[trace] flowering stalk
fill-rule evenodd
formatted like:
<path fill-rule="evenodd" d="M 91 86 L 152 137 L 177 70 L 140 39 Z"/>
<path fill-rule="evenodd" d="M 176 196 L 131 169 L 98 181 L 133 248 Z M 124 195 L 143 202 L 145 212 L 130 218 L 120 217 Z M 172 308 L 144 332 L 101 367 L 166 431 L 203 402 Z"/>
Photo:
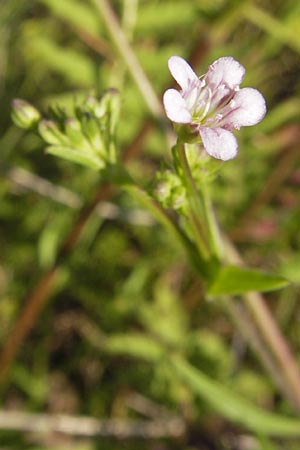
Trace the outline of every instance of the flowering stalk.
<path fill-rule="evenodd" d="M 187 191 L 187 201 L 189 205 L 189 215 L 199 249 L 205 258 L 212 257 L 221 261 L 221 242 L 206 184 L 202 182 L 196 186 L 188 161 L 189 144 L 198 145 L 199 149 L 199 155 L 203 153 L 217 159 L 225 161 L 236 156 L 238 146 L 237 141 L 232 131 L 241 127 L 253 125 L 261 121 L 266 112 L 266 103 L 260 92 L 252 88 L 239 88 L 245 73 L 245 68 L 231 57 L 222 57 L 215 61 L 209 68 L 206 74 L 199 78 L 185 60 L 177 56 L 172 56 L 169 60 L 169 70 L 182 90 L 168 89 L 164 95 L 164 105 L 167 117 L 175 123 L 175 130 L 178 136 L 178 141 L 176 147 Z"/>
<path fill-rule="evenodd" d="M 186 61 L 176 55 L 169 58 L 169 69 L 180 87 L 180 91 L 173 89 L 167 90 L 164 95 L 164 105 L 167 117 L 173 122 L 178 141 L 175 147 L 185 183 L 187 208 L 190 214 L 195 239 L 197 243 L 201 242 L 202 248 L 198 245 L 200 253 L 204 247 L 211 259 L 216 258 L 220 264 L 222 260 L 221 242 L 206 183 L 196 170 L 189 166 L 189 155 L 192 148 L 198 147 L 199 159 L 215 158 L 224 162 L 236 156 L 238 147 L 237 141 L 232 131 L 258 123 L 266 113 L 266 103 L 260 92 L 252 88 L 239 88 L 246 69 L 231 57 L 220 58 L 211 65 L 206 74 L 199 78 Z M 249 276 L 235 270 L 232 275 L 226 278 L 226 269 L 221 276 L 214 291 L 218 295 L 226 295 L 226 289 L 235 285 L 238 293 L 243 294 L 245 298 L 245 306 L 251 314 L 256 327 L 265 343 L 270 354 L 267 359 L 260 353 L 269 368 L 269 357 L 276 360 L 280 374 L 280 387 L 282 388 L 281 378 L 286 384 L 282 391 L 295 408 L 299 407 L 299 392 L 300 385 L 299 372 L 294 359 L 286 343 L 264 303 L 254 291 L 262 290 L 254 279 L 245 281 L 249 289 L 238 291 L 241 286 L 241 278 Z M 201 228 L 194 225 L 200 224 Z"/>
<path fill-rule="evenodd" d="M 175 149 L 177 151 L 186 186 L 189 215 L 199 249 L 203 254 L 204 258 L 211 257 L 221 261 L 221 242 L 206 184 L 201 179 L 197 186 L 188 162 L 189 144 L 198 145 L 199 157 L 203 154 L 224 161 L 228 160 L 236 156 L 238 146 L 237 141 L 232 131 L 241 127 L 253 125 L 261 121 L 266 112 L 266 103 L 261 93 L 253 88 L 239 88 L 245 73 L 244 67 L 231 57 L 222 57 L 215 61 L 209 68 L 206 74 L 199 78 L 183 58 L 173 55 L 169 60 L 169 70 L 182 90 L 169 89 L 165 92 L 163 100 L 166 113 L 169 119 L 174 122 L 178 140 Z"/>

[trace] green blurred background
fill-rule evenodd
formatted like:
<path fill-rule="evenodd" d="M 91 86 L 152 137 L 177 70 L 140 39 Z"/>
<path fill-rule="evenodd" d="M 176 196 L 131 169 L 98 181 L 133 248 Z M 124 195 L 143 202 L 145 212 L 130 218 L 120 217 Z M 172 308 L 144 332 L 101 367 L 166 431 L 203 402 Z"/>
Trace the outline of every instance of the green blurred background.
<path fill-rule="evenodd" d="M 54 101 L 66 107 L 90 93 L 99 95 L 110 86 L 120 89 L 122 106 L 118 135 L 119 152 L 130 156 L 126 164 L 139 183 L 150 189 L 155 185 L 155 174 L 168 160 L 168 151 L 161 127 L 148 109 L 147 104 L 114 46 L 96 2 L 85 0 L 1 0 L 0 15 L 0 196 L 0 337 L 2 349 L 27 297 L 43 275 L 55 267 L 55 277 L 49 298 L 33 322 L 31 331 L 24 341 L 1 386 L 2 410 L 36 413 L 83 415 L 105 419 L 120 418 L 129 430 L 132 422 L 138 430 L 141 419 L 163 418 L 175 414 L 184 418 L 185 431 L 154 438 L 146 429 L 142 440 L 136 431 L 131 438 L 119 436 L 115 427 L 108 436 L 79 436 L 11 429 L 0 425 L 0 449 L 79 450 L 147 449 L 152 450 L 235 449 L 240 450 L 299 449 L 299 441 L 280 442 L 262 439 L 221 419 L 180 382 L 162 359 L 159 364 L 151 364 L 152 341 L 182 351 L 195 366 L 263 407 L 289 413 L 289 408 L 280 397 L 273 384 L 219 306 L 203 299 L 201 282 L 195 278 L 177 245 L 153 219 L 127 196 L 115 190 L 103 194 L 103 200 L 89 217 L 75 246 L 56 262 L 59 249 L 78 221 L 82 207 L 90 204 L 103 187 L 97 173 L 45 154 L 43 141 L 34 134 L 17 129 L 10 119 L 13 98 L 23 98 L 45 112 Z M 260 125 L 239 131 L 239 156 L 225 165 L 220 177 L 215 181 L 214 198 L 221 225 L 241 251 L 248 265 L 278 271 L 293 281 L 292 287 L 268 296 L 270 308 L 298 356 L 299 347 L 300 211 L 299 121 L 300 117 L 300 4 L 298 0 L 188 0 L 118 0 L 109 2 L 122 26 L 140 63 L 159 98 L 172 82 L 167 66 L 168 57 L 175 54 L 188 58 L 198 74 L 204 73 L 210 63 L 220 56 L 231 55 L 247 68 L 243 86 L 253 86 L 265 94 L 269 113 Z"/>

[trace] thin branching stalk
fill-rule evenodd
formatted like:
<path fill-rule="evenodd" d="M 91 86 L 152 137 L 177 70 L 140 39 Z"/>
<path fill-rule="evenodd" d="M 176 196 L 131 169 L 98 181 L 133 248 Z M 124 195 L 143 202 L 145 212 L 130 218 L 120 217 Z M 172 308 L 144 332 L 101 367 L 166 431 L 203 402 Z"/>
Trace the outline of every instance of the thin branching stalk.
<path fill-rule="evenodd" d="M 268 350 L 257 328 L 251 319 L 243 304 L 239 304 L 229 297 L 228 297 L 222 301 L 222 305 L 227 312 L 240 333 L 248 344 L 251 349 L 256 353 L 260 360 L 263 367 L 269 374 L 275 385 L 279 388 L 283 395 L 290 403 L 296 407 L 294 396 L 289 387 L 282 371 L 278 371 L 277 365 L 273 355 Z"/>
<path fill-rule="evenodd" d="M 298 411 L 300 407 L 300 374 L 298 366 L 291 350 L 286 340 L 279 329 L 271 313 L 267 307 L 263 298 L 260 293 L 248 293 L 243 295 L 245 304 L 264 341 L 269 349 L 276 359 L 280 370 L 285 379 L 287 387 L 290 391 L 289 396 L 295 409 Z M 234 263 L 242 264 L 242 259 L 232 244 L 224 237 L 226 241 L 226 252 L 228 259 Z"/>
<path fill-rule="evenodd" d="M 113 42 L 119 54 L 140 91 L 149 109 L 155 118 L 160 118 L 164 117 L 162 106 L 153 88 L 130 45 L 126 36 L 119 23 L 115 14 L 108 1 L 104 0 L 92 0 L 101 16 Z"/>
<path fill-rule="evenodd" d="M 290 390 L 290 397 L 296 410 L 299 411 L 300 405 L 300 375 L 298 366 L 288 345 L 286 340 L 284 339 L 277 326 L 261 295 L 257 293 L 250 293 L 245 295 L 245 302 L 249 311 L 250 311 L 255 322 L 260 330 L 265 341 L 277 360 L 281 370 L 285 377 Z"/>

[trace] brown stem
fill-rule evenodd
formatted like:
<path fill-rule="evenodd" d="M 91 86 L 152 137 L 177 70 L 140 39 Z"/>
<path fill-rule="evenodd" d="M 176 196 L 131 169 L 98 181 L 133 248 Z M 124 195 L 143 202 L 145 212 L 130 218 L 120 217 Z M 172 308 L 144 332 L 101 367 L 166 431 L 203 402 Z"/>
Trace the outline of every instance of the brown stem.
<path fill-rule="evenodd" d="M 299 370 L 291 351 L 285 339 L 281 333 L 278 327 L 264 301 L 261 295 L 257 293 L 250 293 L 245 296 L 245 301 L 249 310 L 252 315 L 257 326 L 260 330 L 263 337 L 277 360 L 281 370 L 286 379 L 287 385 L 290 389 L 292 403 L 297 411 L 299 411 L 300 405 L 300 377 Z"/>
<path fill-rule="evenodd" d="M 17 352 L 21 346 L 25 336 L 26 336 L 31 329 L 43 305 L 51 293 L 55 283 L 58 266 L 56 266 L 44 274 L 42 276 L 32 292 L 25 301 L 25 304 L 21 313 L 15 323 L 7 339 L 0 355 L 0 383 L 4 381 L 12 362 L 14 359 Z"/>
<path fill-rule="evenodd" d="M 261 294 L 257 293 L 249 293 L 244 295 L 244 302 L 254 321 L 254 322 L 262 337 L 276 359 L 283 376 L 290 391 L 289 397 L 292 398 L 292 403 L 295 409 L 299 411 L 300 405 L 300 374 L 299 369 L 285 338 L 282 334 L 265 303 L 265 302 Z M 243 261 L 235 248 L 225 237 L 223 242 L 226 242 L 226 247 L 228 258 L 232 263 L 243 264 Z"/>
<path fill-rule="evenodd" d="M 233 300 L 229 298 L 226 298 L 223 303 L 226 310 L 240 333 L 253 351 L 258 355 L 261 362 L 266 371 L 269 373 L 273 381 L 285 397 L 297 410 L 299 405 L 295 400 L 293 393 L 289 387 L 290 383 L 286 383 L 285 377 L 282 371 L 278 371 L 277 365 L 272 354 L 268 350 L 257 327 L 253 323 L 250 317 L 242 304 L 238 304 Z"/>

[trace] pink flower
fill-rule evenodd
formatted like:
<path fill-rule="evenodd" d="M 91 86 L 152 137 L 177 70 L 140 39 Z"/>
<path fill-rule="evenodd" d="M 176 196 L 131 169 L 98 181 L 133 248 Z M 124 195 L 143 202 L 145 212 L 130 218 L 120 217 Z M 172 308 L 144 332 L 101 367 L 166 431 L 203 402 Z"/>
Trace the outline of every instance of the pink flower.
<path fill-rule="evenodd" d="M 199 134 L 206 152 L 211 156 L 226 161 L 236 156 L 238 147 L 237 141 L 232 131 L 241 127 L 254 125 L 262 120 L 266 112 L 266 104 L 263 96 L 258 90 L 251 88 L 238 89 L 245 73 L 244 67 L 231 57 L 222 57 L 215 61 L 209 68 L 206 74 L 199 79 L 190 66 L 184 59 L 178 56 L 172 56 L 168 62 L 170 72 L 181 88 L 181 92 L 171 88 L 165 92 L 163 99 L 166 114 L 171 121 L 180 124 L 187 124 L 195 132 Z"/>

